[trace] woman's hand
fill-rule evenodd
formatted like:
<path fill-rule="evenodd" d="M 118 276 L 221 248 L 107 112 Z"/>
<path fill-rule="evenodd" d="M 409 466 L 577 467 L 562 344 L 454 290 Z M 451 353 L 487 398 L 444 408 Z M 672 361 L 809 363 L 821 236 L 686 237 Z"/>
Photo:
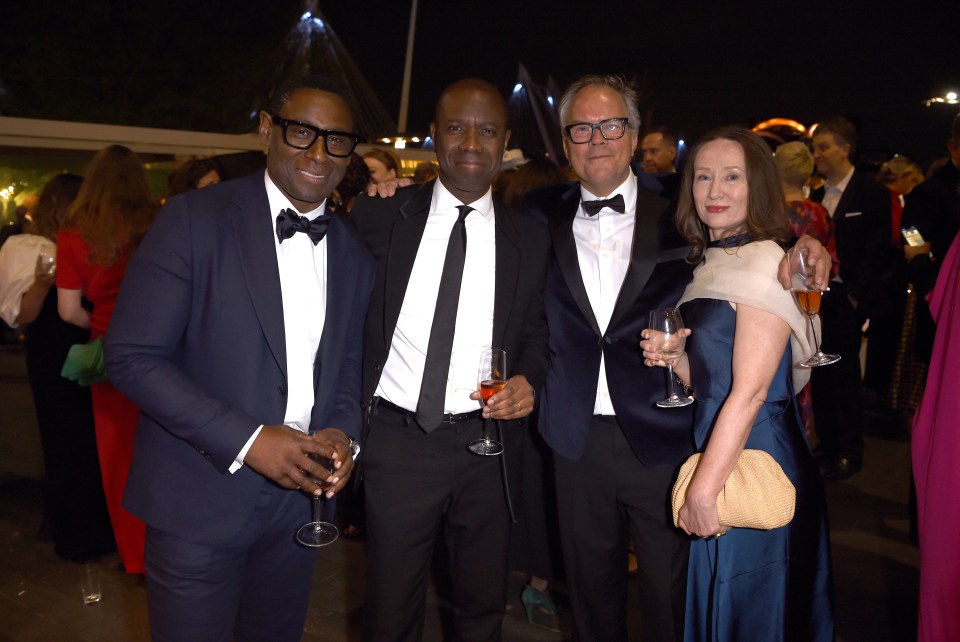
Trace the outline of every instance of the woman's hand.
<path fill-rule="evenodd" d="M 720 525 L 716 502 L 716 495 L 700 493 L 695 490 L 694 482 L 690 484 L 686 500 L 679 512 L 678 523 L 681 529 L 689 535 L 706 538 L 720 535 L 726 532 L 730 528 Z"/>

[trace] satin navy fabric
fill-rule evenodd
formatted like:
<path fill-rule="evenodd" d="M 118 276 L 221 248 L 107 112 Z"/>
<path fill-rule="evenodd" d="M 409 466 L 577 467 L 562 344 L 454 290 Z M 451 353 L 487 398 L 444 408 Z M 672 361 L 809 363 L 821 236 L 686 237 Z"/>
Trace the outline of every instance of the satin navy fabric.
<path fill-rule="evenodd" d="M 722 538 L 696 539 L 690 549 L 685 637 L 686 641 L 730 641 L 833 640 L 834 627 L 832 611 L 829 550 L 823 487 L 791 399 L 791 350 L 788 344 L 768 393 L 747 440 L 746 448 L 763 450 L 773 455 L 797 490 L 796 514 L 789 525 L 774 530 L 732 529 Z M 686 343 L 695 393 L 695 439 L 698 451 L 703 452 L 720 409 L 731 389 L 733 341 L 737 314 L 726 300 L 696 299 L 683 304 L 681 310 L 687 325 L 695 330 Z"/>

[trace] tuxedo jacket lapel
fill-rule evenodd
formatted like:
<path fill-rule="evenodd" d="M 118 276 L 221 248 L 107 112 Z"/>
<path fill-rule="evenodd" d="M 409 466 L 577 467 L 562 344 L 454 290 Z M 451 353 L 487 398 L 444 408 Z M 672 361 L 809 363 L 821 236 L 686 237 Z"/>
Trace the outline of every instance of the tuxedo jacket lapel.
<path fill-rule="evenodd" d="M 579 183 L 575 183 L 562 197 L 558 213 L 550 219 L 549 229 L 556 259 L 562 275 L 572 296 L 584 317 L 597 336 L 601 336 L 601 332 L 584 285 L 579 263 L 576 245 L 572 230 L 572 223 L 579 207 L 580 193 Z"/>
<path fill-rule="evenodd" d="M 432 198 L 433 182 L 425 185 L 408 201 L 399 208 L 400 217 L 392 228 L 385 276 L 384 299 L 383 346 L 390 347 L 411 273 L 417 254 L 426 223 Z"/>
<path fill-rule="evenodd" d="M 619 292 L 618 297 L 607 328 L 614 327 L 641 293 L 656 265 L 661 241 L 661 220 L 667 209 L 667 202 L 651 196 L 644 189 L 639 189 L 635 218 L 635 225 L 631 260 Z"/>
<path fill-rule="evenodd" d="M 352 264 L 349 260 L 349 255 L 354 248 L 345 230 L 345 225 L 328 206 L 324 213 L 333 216 L 326 235 L 326 294 L 325 321 L 314 369 L 314 390 L 321 390 L 320 379 L 323 363 L 336 363 L 333 354 L 335 338 L 344 337 L 344 331 L 340 326 L 348 320 L 349 309 L 343 306 L 343 301 L 350 301 L 357 286 L 356 280 L 357 272 L 343 268 Z"/>
<path fill-rule="evenodd" d="M 258 188 L 236 199 L 237 215 L 233 218 L 243 276 L 245 280 L 264 335 L 278 366 L 286 378 L 286 358 L 282 300 L 279 271 L 275 246 L 269 222 L 269 203 L 261 182 Z"/>
<path fill-rule="evenodd" d="M 507 324 L 513 304 L 520 268 L 520 249 L 517 233 L 506 207 L 496 198 L 494 198 L 496 251 L 493 333 L 491 345 L 495 348 L 502 347 Z"/>

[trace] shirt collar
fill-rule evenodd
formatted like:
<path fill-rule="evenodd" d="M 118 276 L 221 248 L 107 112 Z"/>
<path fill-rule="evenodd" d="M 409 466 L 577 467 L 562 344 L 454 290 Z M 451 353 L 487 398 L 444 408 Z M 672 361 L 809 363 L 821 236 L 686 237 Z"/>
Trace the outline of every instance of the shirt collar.
<path fill-rule="evenodd" d="M 845 177 L 839 181 L 836 185 L 832 185 L 828 180 L 826 183 L 826 187 L 835 189 L 842 193 L 846 189 L 856 168 L 852 167 Z"/>
<path fill-rule="evenodd" d="M 631 171 L 626 180 L 622 183 L 605 198 L 611 198 L 619 194 L 623 196 L 625 208 L 624 214 L 629 214 L 635 211 L 637 199 L 637 178 Z M 592 193 L 581 184 L 580 186 L 581 196 L 581 201 L 596 200 L 600 198 Z M 586 216 L 581 204 L 578 208 L 578 216 Z"/>
<path fill-rule="evenodd" d="M 441 180 L 437 179 L 434 183 L 434 187 L 431 206 L 431 211 L 437 211 L 452 210 L 459 206 L 464 204 L 445 187 Z M 488 220 L 492 220 L 494 214 L 492 194 L 492 188 L 488 188 L 485 194 L 478 199 L 470 203 L 466 203 Z"/>
<path fill-rule="evenodd" d="M 272 219 L 275 219 L 278 214 L 283 210 L 288 208 L 300 214 L 299 210 L 293 205 L 289 199 L 272 180 L 269 174 L 269 171 L 265 171 L 265 178 L 264 180 Z M 301 214 L 311 220 L 322 214 L 323 214 L 326 203 L 326 198 L 316 208 Z"/>

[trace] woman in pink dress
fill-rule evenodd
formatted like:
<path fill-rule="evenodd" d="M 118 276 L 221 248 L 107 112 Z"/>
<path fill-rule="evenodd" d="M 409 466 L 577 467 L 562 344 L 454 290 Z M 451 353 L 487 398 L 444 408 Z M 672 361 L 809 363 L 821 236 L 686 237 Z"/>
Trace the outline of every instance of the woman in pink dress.
<path fill-rule="evenodd" d="M 80 190 L 57 237 L 57 265 L 58 311 L 66 322 L 90 329 L 91 340 L 106 334 L 129 258 L 151 223 L 157 208 L 156 202 L 149 190 L 144 170 L 138 158 L 126 147 L 112 144 L 98 153 L 92 161 Z M 125 510 L 121 504 L 133 451 L 138 408 L 106 381 L 91 386 L 98 452 L 105 495 L 119 554 L 128 573 L 144 573 L 144 523 Z"/>
<path fill-rule="evenodd" d="M 960 639 L 960 529 L 960 512 L 956 508 L 956 498 L 960 490 L 960 431 L 956 422 L 960 412 L 960 326 L 960 236 L 957 236 L 944 260 L 935 287 L 928 297 L 931 312 L 937 327 L 924 395 L 917 412 L 912 434 L 912 460 L 917 493 L 920 547 L 920 596 L 918 642 L 936 642 Z"/>

